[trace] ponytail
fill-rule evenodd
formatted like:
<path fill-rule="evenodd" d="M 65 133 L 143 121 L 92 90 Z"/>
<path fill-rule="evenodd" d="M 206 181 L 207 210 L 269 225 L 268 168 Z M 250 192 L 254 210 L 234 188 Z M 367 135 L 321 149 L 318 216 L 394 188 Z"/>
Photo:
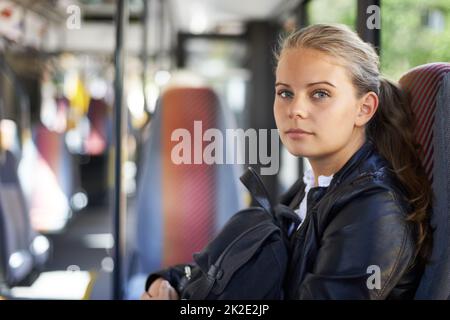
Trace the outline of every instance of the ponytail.
<path fill-rule="evenodd" d="M 433 195 L 430 182 L 422 165 L 423 155 L 420 146 L 416 141 L 414 133 L 415 123 L 415 118 L 407 98 L 402 90 L 396 85 L 383 77 L 380 82 L 378 110 L 366 127 L 366 135 L 375 145 L 379 153 L 386 158 L 391 165 L 394 173 L 406 190 L 407 196 L 412 208 L 407 220 L 413 222 L 417 227 L 418 236 L 416 245 L 417 253 L 422 263 L 427 263 L 431 252 L 432 238 L 432 232 L 429 221 L 432 199 Z"/>

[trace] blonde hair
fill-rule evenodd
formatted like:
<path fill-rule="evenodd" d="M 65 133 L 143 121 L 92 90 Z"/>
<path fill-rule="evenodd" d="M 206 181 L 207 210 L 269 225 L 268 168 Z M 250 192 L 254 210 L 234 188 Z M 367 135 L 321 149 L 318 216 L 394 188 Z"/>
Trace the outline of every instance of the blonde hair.
<path fill-rule="evenodd" d="M 375 114 L 366 126 L 365 131 L 367 138 L 373 141 L 379 153 L 391 164 L 392 170 L 403 186 L 412 209 L 407 219 L 416 225 L 418 234 L 416 246 L 421 262 L 427 262 L 431 250 L 432 240 L 432 231 L 429 220 L 433 196 L 431 184 L 422 165 L 422 154 L 420 145 L 416 142 L 414 133 L 415 121 L 413 113 L 404 93 L 397 85 L 381 77 L 379 58 L 374 48 L 363 40 L 353 31 L 344 25 L 316 24 L 293 32 L 281 39 L 278 50 L 275 54 L 277 62 L 284 50 L 304 48 L 316 50 L 339 59 L 348 72 L 356 90 L 357 96 L 360 97 L 369 92 L 375 92 L 379 98 L 379 105 Z"/>

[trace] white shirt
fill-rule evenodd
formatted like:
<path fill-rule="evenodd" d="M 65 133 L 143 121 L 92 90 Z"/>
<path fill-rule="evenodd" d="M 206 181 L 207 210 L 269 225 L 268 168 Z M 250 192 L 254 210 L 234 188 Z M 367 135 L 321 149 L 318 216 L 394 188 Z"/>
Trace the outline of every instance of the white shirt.
<path fill-rule="evenodd" d="M 301 202 L 298 209 L 294 210 L 299 216 L 301 218 L 301 222 L 298 227 L 299 229 L 305 219 L 306 215 L 307 207 L 307 196 L 309 191 L 313 186 L 314 188 L 314 174 L 312 170 L 313 169 L 307 169 L 303 177 L 303 181 L 305 184 L 305 194 L 302 201 Z M 333 175 L 328 176 L 324 176 L 322 175 L 318 177 L 318 187 L 328 187 L 331 182 Z"/>

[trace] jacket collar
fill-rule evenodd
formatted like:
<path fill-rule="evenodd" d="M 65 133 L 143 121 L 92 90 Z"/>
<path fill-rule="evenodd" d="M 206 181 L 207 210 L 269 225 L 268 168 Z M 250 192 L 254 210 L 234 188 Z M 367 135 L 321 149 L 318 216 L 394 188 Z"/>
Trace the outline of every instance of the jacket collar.
<path fill-rule="evenodd" d="M 361 172 L 366 170 L 357 170 L 357 169 L 373 152 L 375 147 L 372 141 L 371 142 L 368 138 L 363 145 L 358 149 L 346 163 L 343 167 L 334 174 L 329 186 L 330 187 L 324 188 L 316 187 L 311 189 L 311 195 L 317 188 L 329 190 L 341 184 L 341 182 L 353 175 L 357 175 L 360 171 Z M 289 205 L 292 207 L 297 207 L 304 195 L 305 184 L 301 178 L 296 181 L 296 182 L 288 191 L 281 196 L 280 201 L 283 204 Z"/>
<path fill-rule="evenodd" d="M 366 170 L 355 170 L 361 166 L 364 161 L 371 156 L 375 148 L 374 144 L 371 140 L 367 139 L 363 145 L 359 148 L 345 164 L 344 166 L 335 173 L 329 187 L 332 188 L 340 184 L 349 177 L 359 173 Z"/>

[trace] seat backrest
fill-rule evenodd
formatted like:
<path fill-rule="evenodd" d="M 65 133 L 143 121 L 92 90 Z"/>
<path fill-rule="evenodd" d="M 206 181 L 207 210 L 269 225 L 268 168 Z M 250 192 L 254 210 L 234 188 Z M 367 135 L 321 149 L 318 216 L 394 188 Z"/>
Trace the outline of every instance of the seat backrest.
<path fill-rule="evenodd" d="M 74 189 L 74 176 L 72 159 L 64 142 L 64 137 L 56 132 L 51 131 L 38 122 L 33 128 L 33 140 L 29 139 L 24 145 L 19 170 L 19 177 L 22 184 L 27 202 L 30 209 L 30 215 L 33 228 L 42 233 L 61 232 L 67 223 L 71 215 L 71 210 L 69 201 L 69 197 L 73 194 Z"/>
<path fill-rule="evenodd" d="M 21 191 L 17 174 L 17 162 L 13 154 L 9 151 L 4 151 L 0 164 L 0 243 L 2 247 L 2 257 L 1 261 L 4 274 L 3 278 L 8 286 L 13 286 L 18 284 L 32 273 L 34 265 L 33 257 L 30 251 L 30 246 L 34 235 L 32 231 L 26 207 L 25 200 Z"/>
<path fill-rule="evenodd" d="M 14 123 L 9 120 L 11 126 L 2 126 L 5 120 L 0 120 L 0 137 L 9 136 L 9 142 L 0 141 L 0 266 L 0 282 L 10 287 L 20 284 L 23 285 L 29 284 L 33 280 L 33 276 L 38 274 L 44 267 L 49 255 L 50 249 L 50 244 L 47 238 L 37 233 L 32 227 L 29 209 L 18 174 L 19 161 L 13 151 L 11 142 L 13 134 L 6 129 L 14 127 Z"/>
<path fill-rule="evenodd" d="M 433 237 L 433 247 L 431 261 L 427 266 L 416 294 L 416 299 L 448 299 L 450 295 L 450 63 L 431 63 L 414 68 L 405 74 L 399 81 L 400 85 L 410 96 L 412 107 L 417 120 L 416 139 L 421 144 L 423 155 L 423 164 L 432 184 L 435 198 L 431 220 L 431 224 L 435 229 Z"/>
<path fill-rule="evenodd" d="M 108 106 L 104 100 L 96 99 L 91 98 L 89 105 L 89 109 L 87 115 L 90 125 L 89 132 L 84 142 L 84 149 L 85 153 L 91 155 L 95 156 L 104 154 L 108 146 L 108 142 L 110 125 L 110 119 L 108 116 Z"/>
<path fill-rule="evenodd" d="M 176 87 L 164 92 L 159 102 L 149 128 L 148 137 L 144 144 L 137 198 L 137 222 L 136 243 L 141 272 L 150 272 L 165 266 L 192 261 L 192 254 L 201 250 L 233 214 L 243 207 L 243 200 L 238 178 L 241 172 L 235 164 L 206 164 L 203 160 L 203 151 L 209 142 L 202 142 L 202 136 L 205 131 L 212 128 L 219 129 L 225 137 L 225 128 L 233 128 L 231 112 L 223 107 L 214 91 L 210 88 Z M 191 152 L 191 164 L 176 164 L 172 158 L 173 153 L 181 142 L 191 144 L 188 148 Z M 181 129 L 192 138 L 187 142 L 181 137 L 174 138 L 173 135 L 176 129 Z M 195 128 L 194 121 L 200 121 Z M 193 162 L 200 160 L 198 164 Z"/>

